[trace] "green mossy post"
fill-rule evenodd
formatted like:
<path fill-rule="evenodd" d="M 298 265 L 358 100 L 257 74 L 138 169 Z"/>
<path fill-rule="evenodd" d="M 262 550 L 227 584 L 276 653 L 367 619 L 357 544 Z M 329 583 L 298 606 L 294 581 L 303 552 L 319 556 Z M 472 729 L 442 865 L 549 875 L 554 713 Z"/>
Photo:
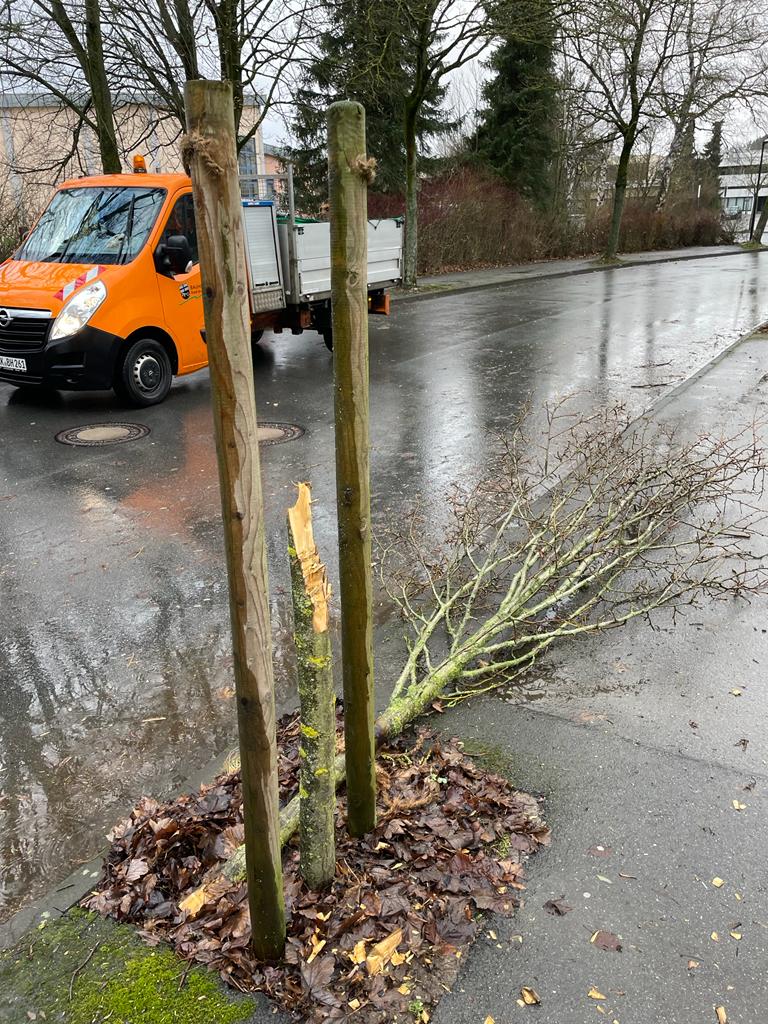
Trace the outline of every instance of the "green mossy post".
<path fill-rule="evenodd" d="M 335 872 L 335 828 L 336 784 L 334 764 L 336 745 L 335 693 L 333 678 L 331 641 L 328 629 L 328 608 L 330 593 L 325 567 L 320 560 L 313 536 L 310 485 L 299 483 L 297 503 L 288 511 L 288 547 L 291 575 L 295 644 L 297 653 L 301 732 L 299 778 L 300 814 L 300 867 L 302 876 L 310 889 L 322 889 L 331 884 Z"/>
<path fill-rule="evenodd" d="M 250 320 L 231 84 L 198 80 L 186 82 L 185 95 L 188 133 L 182 145 L 192 178 L 199 249 L 228 575 L 242 779 L 247 877 L 254 954 L 262 960 L 275 960 L 283 954 L 286 928 L 280 845 L 276 731 L 267 564 L 264 537 L 264 519 L 250 335 Z"/>
<path fill-rule="evenodd" d="M 331 246 L 331 293 L 333 325 L 336 462 L 346 766 L 348 805 L 348 830 L 352 836 L 363 836 L 375 827 L 376 803 L 372 621 L 372 583 L 369 460 L 369 390 L 367 300 L 367 182 L 371 171 L 366 159 L 365 112 L 360 103 L 344 101 L 332 104 L 328 110 L 329 187 Z"/>

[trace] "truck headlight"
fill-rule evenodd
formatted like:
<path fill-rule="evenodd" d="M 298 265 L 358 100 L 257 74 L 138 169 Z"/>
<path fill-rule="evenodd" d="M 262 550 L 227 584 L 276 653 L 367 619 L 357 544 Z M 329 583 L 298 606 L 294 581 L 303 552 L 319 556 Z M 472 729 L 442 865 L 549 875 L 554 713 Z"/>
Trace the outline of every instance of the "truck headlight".
<path fill-rule="evenodd" d="M 54 340 L 72 335 L 85 326 L 93 314 L 103 302 L 107 294 L 107 289 L 102 281 L 95 281 L 77 293 L 64 305 L 54 321 L 49 340 Z"/>

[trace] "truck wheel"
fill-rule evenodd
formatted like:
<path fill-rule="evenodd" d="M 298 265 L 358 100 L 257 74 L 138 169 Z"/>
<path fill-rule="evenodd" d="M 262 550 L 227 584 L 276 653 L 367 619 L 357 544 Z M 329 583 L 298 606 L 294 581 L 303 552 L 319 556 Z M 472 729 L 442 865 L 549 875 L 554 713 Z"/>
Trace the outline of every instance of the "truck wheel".
<path fill-rule="evenodd" d="M 333 350 L 333 334 L 332 329 L 329 325 L 322 333 L 323 340 L 327 349 L 332 352 Z"/>
<path fill-rule="evenodd" d="M 127 401 L 136 406 L 145 407 L 157 404 L 163 401 L 169 392 L 172 381 L 172 369 L 169 357 L 162 345 L 153 339 L 139 339 L 128 348 L 117 371 L 115 382 L 115 391 Z"/>

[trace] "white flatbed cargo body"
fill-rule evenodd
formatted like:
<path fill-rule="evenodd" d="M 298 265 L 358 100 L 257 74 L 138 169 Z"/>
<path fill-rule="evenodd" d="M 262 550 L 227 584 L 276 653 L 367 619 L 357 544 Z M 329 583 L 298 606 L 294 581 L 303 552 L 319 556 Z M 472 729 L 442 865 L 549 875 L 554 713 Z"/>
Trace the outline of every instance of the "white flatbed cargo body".
<path fill-rule="evenodd" d="M 243 197 L 243 221 L 246 243 L 252 314 L 255 329 L 291 330 L 294 334 L 310 327 L 322 334 L 328 347 L 332 348 L 330 223 L 295 217 L 292 174 L 289 166 L 288 173 L 281 175 L 256 175 L 240 181 Z M 387 314 L 390 307 L 387 289 L 401 281 L 403 231 L 401 218 L 373 219 L 368 222 L 367 280 L 370 313 Z M 264 184 L 272 188 L 272 198 L 264 198 Z M 277 216 L 277 204 L 289 212 Z M 275 181 L 283 183 L 276 191 Z"/>

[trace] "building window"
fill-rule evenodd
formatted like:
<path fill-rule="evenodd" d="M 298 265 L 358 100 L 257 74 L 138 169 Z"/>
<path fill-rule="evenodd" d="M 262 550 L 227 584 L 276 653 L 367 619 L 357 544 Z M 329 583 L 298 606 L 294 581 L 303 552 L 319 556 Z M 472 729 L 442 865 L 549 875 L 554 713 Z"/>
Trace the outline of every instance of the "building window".
<path fill-rule="evenodd" d="M 255 138 L 252 138 L 243 144 L 238 155 L 238 160 L 239 172 L 241 176 L 250 177 L 257 175 L 258 171 L 256 144 Z"/>

